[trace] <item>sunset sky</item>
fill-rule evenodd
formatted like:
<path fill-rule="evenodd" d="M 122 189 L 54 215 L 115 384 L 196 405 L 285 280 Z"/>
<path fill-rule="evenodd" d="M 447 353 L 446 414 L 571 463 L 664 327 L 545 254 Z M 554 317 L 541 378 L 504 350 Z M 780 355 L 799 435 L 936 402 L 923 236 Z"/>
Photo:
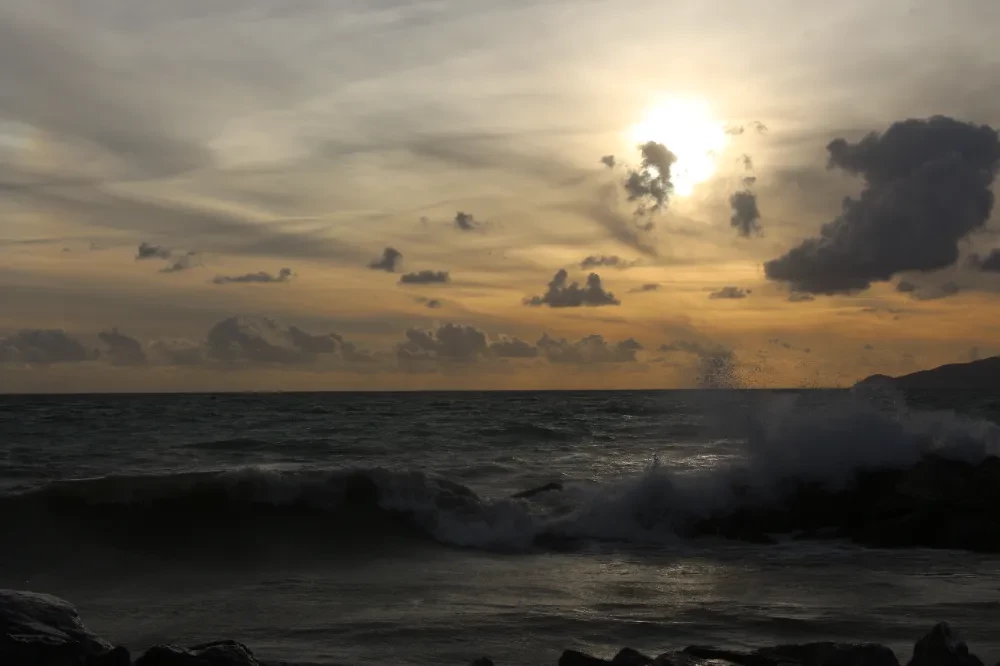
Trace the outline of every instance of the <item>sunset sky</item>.
<path fill-rule="evenodd" d="M 5 0 L 0 9 L 0 391 L 592 388 L 667 388 L 705 385 L 839 386 L 877 372 L 892 374 L 1000 353 L 1000 218 L 993 204 L 1000 144 L 1000 4 L 993 0 L 844 0 L 835 3 L 794 0 L 504 0 Z"/>

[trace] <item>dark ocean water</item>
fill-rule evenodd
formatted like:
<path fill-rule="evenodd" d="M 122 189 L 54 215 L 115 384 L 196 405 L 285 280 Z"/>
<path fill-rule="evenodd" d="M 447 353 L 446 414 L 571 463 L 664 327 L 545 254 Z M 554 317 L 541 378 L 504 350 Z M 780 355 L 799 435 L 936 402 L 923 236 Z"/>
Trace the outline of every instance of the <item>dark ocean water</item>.
<path fill-rule="evenodd" d="M 192 643 L 219 638 L 241 639 L 265 659 L 302 664 L 462 664 L 484 653 L 505 664 L 553 664 L 564 647 L 609 654 L 625 644 L 653 652 L 695 643 L 733 646 L 824 639 L 881 641 L 906 654 L 913 640 L 937 619 L 954 622 L 988 663 L 1000 657 L 1000 558 L 961 552 L 864 549 L 845 544 L 788 541 L 768 547 L 675 537 L 671 526 L 730 501 L 722 490 L 736 467 L 762 487 L 782 475 L 795 474 L 837 484 L 859 465 L 907 465 L 927 449 L 970 460 L 1000 453 L 1000 396 L 965 392 L 864 396 L 848 392 L 704 392 L 152 395 L 144 396 L 0 396 L 0 585 L 61 595 L 75 603 L 91 629 L 136 651 L 158 642 Z M 348 481 L 356 471 L 376 483 L 382 508 L 409 512 L 406 524 L 356 503 Z M 516 501 L 510 494 L 555 480 L 566 489 Z M 568 552 L 538 546 L 542 534 L 574 540 Z"/>

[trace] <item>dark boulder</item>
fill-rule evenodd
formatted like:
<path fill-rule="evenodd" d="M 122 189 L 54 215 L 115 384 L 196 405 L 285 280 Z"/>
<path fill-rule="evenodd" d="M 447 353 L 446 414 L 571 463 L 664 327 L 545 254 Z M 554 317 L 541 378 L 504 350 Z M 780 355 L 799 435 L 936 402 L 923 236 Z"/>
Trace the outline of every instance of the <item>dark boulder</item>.
<path fill-rule="evenodd" d="M 611 666 L 649 666 L 653 661 L 653 659 L 631 648 L 625 647 L 617 653 L 611 662 Z"/>
<path fill-rule="evenodd" d="M 754 655 L 767 659 L 774 663 L 788 662 L 805 666 L 898 666 L 898 661 L 893 651 L 888 647 L 877 644 L 845 644 L 829 642 L 818 642 L 798 645 L 785 645 L 757 650 Z"/>
<path fill-rule="evenodd" d="M 198 645 L 187 649 L 181 648 L 171 645 L 158 645 L 152 647 L 136 660 L 135 666 L 260 666 L 250 650 L 244 645 L 235 641 L 227 640 Z"/>
<path fill-rule="evenodd" d="M 123 648 L 115 648 L 85 628 L 76 609 L 69 603 L 57 597 L 38 593 L 8 590 L 0 590 L 0 663 L 4 666 L 123 666 L 129 663 L 128 652 Z"/>
<path fill-rule="evenodd" d="M 907 666 L 983 666 L 983 662 L 977 657 L 969 652 L 967 644 L 955 634 L 947 623 L 942 622 L 934 626 L 928 634 L 915 643 L 913 655 Z"/>
<path fill-rule="evenodd" d="M 573 650 L 565 650 L 558 661 L 558 666 L 610 666 L 611 662 L 601 659 Z"/>

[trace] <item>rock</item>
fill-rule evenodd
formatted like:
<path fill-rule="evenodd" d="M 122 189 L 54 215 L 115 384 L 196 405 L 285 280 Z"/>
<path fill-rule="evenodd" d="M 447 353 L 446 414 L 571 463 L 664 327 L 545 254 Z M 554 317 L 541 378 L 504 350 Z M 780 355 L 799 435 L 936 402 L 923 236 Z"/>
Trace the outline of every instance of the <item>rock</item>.
<path fill-rule="evenodd" d="M 967 645 L 951 629 L 947 623 L 942 622 L 934 626 L 928 634 L 915 643 L 913 655 L 907 666 L 983 666 L 983 662 L 974 655 L 970 654 Z"/>
<path fill-rule="evenodd" d="M 766 657 L 753 653 L 749 653 L 699 646 L 690 646 L 683 651 L 684 653 L 701 659 L 712 660 L 719 660 L 728 662 L 742 666 L 775 666 L 775 661 Z"/>
<path fill-rule="evenodd" d="M 611 662 L 611 666 L 647 666 L 653 662 L 653 659 L 631 648 L 625 647 L 617 653 Z"/>
<path fill-rule="evenodd" d="M 470 666 L 494 666 L 494 662 L 490 658 L 486 657 L 482 657 L 477 659 L 472 662 Z"/>
<path fill-rule="evenodd" d="M 230 640 L 202 644 L 186 649 L 181 648 L 171 645 L 158 645 L 152 647 L 136 660 L 135 666 L 259 666 L 250 649 L 241 643 Z"/>
<path fill-rule="evenodd" d="M 117 666 L 129 663 L 128 653 L 122 648 L 115 648 L 88 630 L 83 624 L 76 609 L 69 602 L 50 595 L 24 591 L 0 590 L 0 664 L 8 666 Z"/>
<path fill-rule="evenodd" d="M 899 666 L 894 652 L 888 647 L 877 644 L 845 644 L 829 642 L 819 642 L 799 645 L 785 645 L 757 650 L 753 654 L 768 659 L 773 663 L 789 662 L 806 666 Z"/>
<path fill-rule="evenodd" d="M 519 492 L 511 495 L 511 499 L 527 499 L 542 493 L 554 491 L 563 491 L 563 484 L 559 482 L 551 482 L 542 486 Z"/>
<path fill-rule="evenodd" d="M 610 666 L 611 662 L 601 659 L 573 650 L 565 650 L 558 661 L 558 666 Z"/>

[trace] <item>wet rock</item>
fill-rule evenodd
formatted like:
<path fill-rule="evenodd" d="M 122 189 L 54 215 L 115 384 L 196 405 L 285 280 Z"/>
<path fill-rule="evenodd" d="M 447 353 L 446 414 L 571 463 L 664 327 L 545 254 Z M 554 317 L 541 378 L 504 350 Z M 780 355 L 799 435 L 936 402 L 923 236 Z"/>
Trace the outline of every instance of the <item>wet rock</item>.
<path fill-rule="evenodd" d="M 683 650 L 684 654 L 707 660 L 718 660 L 742 666 L 775 666 L 775 660 L 757 654 L 734 651 L 701 646 L 691 646 Z"/>
<path fill-rule="evenodd" d="M 913 655 L 907 666 L 983 666 L 983 662 L 977 657 L 969 652 L 967 644 L 955 634 L 947 623 L 942 622 L 934 626 L 928 634 L 915 643 Z"/>
<path fill-rule="evenodd" d="M 829 642 L 819 642 L 799 645 L 785 645 L 757 650 L 754 655 L 768 659 L 773 663 L 792 663 L 804 666 L 899 666 L 896 656 L 890 648 L 877 644 L 845 644 Z"/>
<path fill-rule="evenodd" d="M 85 628 L 75 608 L 69 602 L 50 595 L 22 591 L 0 590 L 0 664 L 8 666 L 119 666 L 129 663 L 128 653 L 122 648 L 115 648 Z"/>
<path fill-rule="evenodd" d="M 490 658 L 486 657 L 482 657 L 471 662 L 471 666 L 494 666 L 494 662 Z"/>
<path fill-rule="evenodd" d="M 203 644 L 186 649 L 170 645 L 158 645 L 152 647 L 136 660 L 135 666 L 260 666 L 248 647 L 231 639 Z"/>
<path fill-rule="evenodd" d="M 611 662 L 611 666 L 647 666 L 653 662 L 653 659 L 631 648 L 625 647 L 617 653 Z"/>
<path fill-rule="evenodd" d="M 543 493 L 563 490 L 563 484 L 559 482 L 551 482 L 542 486 L 519 492 L 511 495 L 511 498 L 516 499 L 527 499 Z"/>
<path fill-rule="evenodd" d="M 601 659 L 573 650 L 565 650 L 558 661 L 558 666 L 610 666 L 611 662 Z"/>

